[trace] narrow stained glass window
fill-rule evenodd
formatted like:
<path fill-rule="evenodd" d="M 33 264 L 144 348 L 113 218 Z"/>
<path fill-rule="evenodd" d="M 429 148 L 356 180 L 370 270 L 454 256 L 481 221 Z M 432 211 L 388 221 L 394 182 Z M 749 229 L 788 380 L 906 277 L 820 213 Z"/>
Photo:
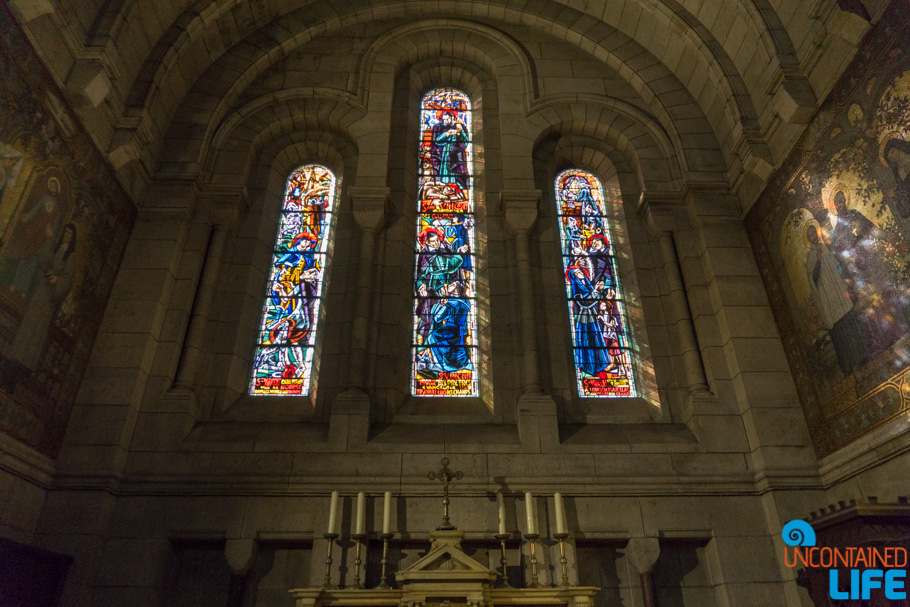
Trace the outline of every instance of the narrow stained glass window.
<path fill-rule="evenodd" d="M 422 99 L 420 125 L 418 204 L 412 355 L 411 394 L 418 396 L 476 396 L 478 392 L 475 260 L 472 125 L 471 102 L 463 92 L 449 88 L 430 90 Z"/>
<path fill-rule="evenodd" d="M 301 396 L 309 393 L 314 358 L 313 352 L 326 266 L 326 258 L 333 223 L 336 179 L 331 171 L 320 165 L 308 165 L 296 169 L 288 179 L 268 282 L 267 293 L 257 339 L 250 390 L 251 395 Z"/>
<path fill-rule="evenodd" d="M 574 351 L 574 363 L 579 397 L 627 397 L 636 396 L 631 360 L 628 329 L 616 266 L 609 222 L 606 215 L 603 189 L 597 177 L 586 171 L 572 169 L 560 172 L 555 181 L 557 211 L 560 223 L 563 260 Z"/>

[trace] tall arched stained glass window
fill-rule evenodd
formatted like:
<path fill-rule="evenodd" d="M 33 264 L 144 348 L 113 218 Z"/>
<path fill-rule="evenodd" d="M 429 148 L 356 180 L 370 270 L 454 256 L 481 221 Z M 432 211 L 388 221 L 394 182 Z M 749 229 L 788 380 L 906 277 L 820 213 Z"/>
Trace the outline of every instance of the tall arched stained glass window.
<path fill-rule="evenodd" d="M 472 124 L 471 102 L 463 92 L 450 88 L 438 88 L 425 93 L 421 105 L 419 154 L 418 214 L 416 236 L 416 269 L 415 273 L 411 386 L 411 394 L 418 396 L 476 396 L 478 392 L 475 259 Z"/>
<path fill-rule="evenodd" d="M 336 178 L 328 168 L 317 165 L 308 165 L 296 169 L 288 178 L 271 267 L 255 353 L 250 389 L 252 395 L 300 396 L 309 393 L 314 360 L 314 346 L 325 275 L 327 250 L 331 239 L 336 193 Z"/>
<path fill-rule="evenodd" d="M 576 169 L 560 172 L 555 181 L 557 208 L 561 231 L 562 251 L 574 352 L 574 363 L 579 397 L 624 397 L 637 396 L 632 369 L 628 329 L 621 289 L 614 256 L 614 247 L 601 183 L 592 173 Z"/>

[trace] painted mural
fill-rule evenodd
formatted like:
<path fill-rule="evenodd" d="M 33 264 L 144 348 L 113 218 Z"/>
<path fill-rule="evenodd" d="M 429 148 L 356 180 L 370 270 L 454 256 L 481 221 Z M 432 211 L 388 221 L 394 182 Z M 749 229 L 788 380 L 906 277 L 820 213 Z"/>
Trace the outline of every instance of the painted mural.
<path fill-rule="evenodd" d="M 50 456 L 56 455 L 134 217 L 133 207 L 102 161 L 89 138 L 76 126 L 41 64 L 4 7 L 0 7 L 0 179 L 0 431 Z"/>
<path fill-rule="evenodd" d="M 802 139 L 749 214 L 747 224 L 801 398 L 817 455 L 825 456 L 910 409 L 910 49 L 905 42 L 910 34 L 910 4 L 894 2 L 805 132 Z"/>

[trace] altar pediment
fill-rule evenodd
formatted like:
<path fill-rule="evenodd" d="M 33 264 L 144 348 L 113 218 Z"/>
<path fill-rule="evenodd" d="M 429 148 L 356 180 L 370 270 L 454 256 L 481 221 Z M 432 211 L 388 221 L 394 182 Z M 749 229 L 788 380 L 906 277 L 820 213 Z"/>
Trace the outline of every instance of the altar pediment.
<path fill-rule="evenodd" d="M 460 583 L 473 582 L 477 583 L 492 582 L 497 578 L 496 572 L 480 563 L 463 552 L 459 545 L 464 533 L 457 531 L 436 531 L 430 535 L 433 543 L 429 552 L 409 567 L 397 573 L 396 578 L 403 587 L 415 582 Z"/>

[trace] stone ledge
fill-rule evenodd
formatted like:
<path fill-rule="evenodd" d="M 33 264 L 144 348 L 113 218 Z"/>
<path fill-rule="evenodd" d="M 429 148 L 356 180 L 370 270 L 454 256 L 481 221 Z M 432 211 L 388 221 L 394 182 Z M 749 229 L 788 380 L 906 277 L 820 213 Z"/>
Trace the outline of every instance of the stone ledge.
<path fill-rule="evenodd" d="M 489 446 L 495 452 L 507 451 L 516 454 L 538 452 L 522 450 L 517 424 L 482 423 L 478 420 L 460 420 L 456 417 L 431 421 L 425 418 L 419 423 L 372 424 L 366 445 L 342 452 L 349 454 L 371 452 L 412 452 L 415 448 L 439 450 L 460 446 L 470 447 L 480 452 L 487 452 Z M 273 451 L 307 453 L 334 451 L 331 444 L 328 424 L 316 422 L 265 422 L 257 423 L 214 421 L 197 424 L 178 448 L 182 452 L 242 452 L 251 453 Z M 703 452 L 704 448 L 684 424 L 633 423 L 629 424 L 559 424 L 559 445 L 556 454 L 589 453 L 652 453 Z"/>
<path fill-rule="evenodd" d="M 44 488 L 49 488 L 53 481 L 53 476 L 55 472 L 55 464 L 53 460 L 11 437 L 0 433 L 0 469 Z"/>

